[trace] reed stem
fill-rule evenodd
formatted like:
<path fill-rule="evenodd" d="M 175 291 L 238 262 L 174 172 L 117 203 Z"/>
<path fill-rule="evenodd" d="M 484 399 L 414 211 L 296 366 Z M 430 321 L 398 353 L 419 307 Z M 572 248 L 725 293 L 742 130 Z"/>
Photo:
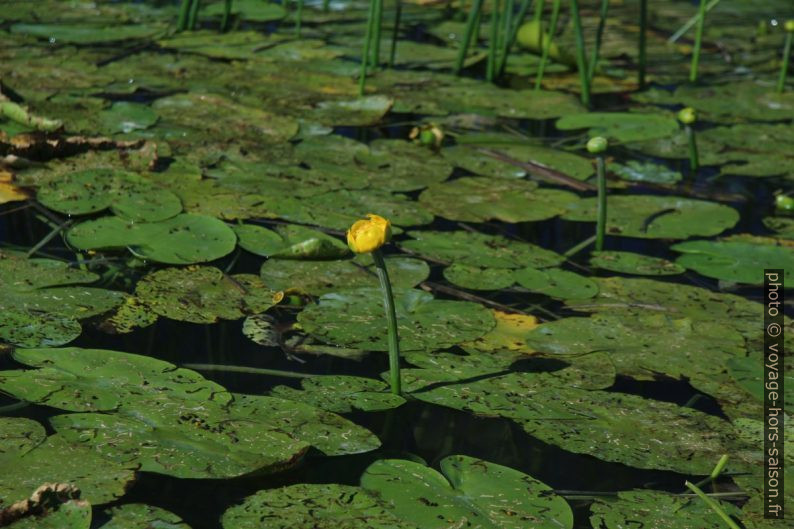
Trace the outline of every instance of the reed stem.
<path fill-rule="evenodd" d="M 545 67 L 547 63 L 552 42 L 556 32 L 560 9 L 561 0 L 554 0 L 552 8 L 552 11 L 547 43 L 543 46 L 541 58 L 536 77 L 535 84 L 535 90 L 540 90 L 545 70 Z"/>
<path fill-rule="evenodd" d="M 686 487 L 690 489 L 705 503 L 732 529 L 740 529 L 740 528 L 733 519 L 729 517 L 718 503 L 703 492 L 700 488 L 688 481 L 685 481 Z"/>
<path fill-rule="evenodd" d="M 301 36 L 302 19 L 302 15 L 304 4 L 304 0 L 297 0 L 297 6 L 295 24 L 295 33 L 297 37 Z"/>
<path fill-rule="evenodd" d="M 607 202 L 606 175 L 605 160 L 603 155 L 597 156 L 597 189 L 598 195 L 597 218 L 596 243 L 595 246 L 596 251 L 602 251 L 604 246 L 604 242 L 606 226 Z"/>
<path fill-rule="evenodd" d="M 701 48 L 703 30 L 704 26 L 706 10 L 706 0 L 700 0 L 698 17 L 696 29 L 696 33 L 689 78 L 690 82 L 696 82 L 698 77 L 698 66 Z"/>
<path fill-rule="evenodd" d="M 188 20 L 191 6 L 192 6 L 193 0 L 182 0 L 180 8 L 178 20 L 177 25 L 177 31 L 181 32 L 187 29 Z"/>
<path fill-rule="evenodd" d="M 394 24 L 391 43 L 388 65 L 389 68 L 393 68 L 395 61 L 396 55 L 397 41 L 398 39 L 400 26 L 402 9 L 402 0 L 396 0 Z"/>
<path fill-rule="evenodd" d="M 505 0 L 504 12 L 502 20 L 502 30 L 500 36 L 500 44 L 499 48 L 500 54 L 497 62 L 496 71 L 496 76 L 501 76 L 506 66 L 508 56 L 511 46 L 510 37 L 511 39 L 514 7 L 514 0 Z"/>
<path fill-rule="evenodd" d="M 692 172 L 695 173 L 699 168 L 699 158 L 697 145 L 695 132 L 691 125 L 685 125 L 685 129 L 688 141 L 689 146 L 689 150 L 690 166 Z"/>
<path fill-rule="evenodd" d="M 374 27 L 372 38 L 373 42 L 371 47 L 372 53 L 372 58 L 371 63 L 376 70 L 380 65 L 380 50 L 382 25 L 383 5 L 383 0 L 375 0 Z"/>
<path fill-rule="evenodd" d="M 193 0 L 190 10 L 188 26 L 191 31 L 195 30 L 197 25 L 199 8 L 200 6 L 200 0 Z"/>
<path fill-rule="evenodd" d="M 571 0 L 571 15 L 574 26 L 576 41 L 577 55 L 576 60 L 580 78 L 581 100 L 585 106 L 590 106 L 590 89 L 588 77 L 588 72 L 585 45 L 579 7 L 578 0 Z"/>
<path fill-rule="evenodd" d="M 638 48 L 638 84 L 640 89 L 644 88 L 646 81 L 647 44 L 647 17 L 648 13 L 647 8 L 647 0 L 640 0 L 640 12 L 639 19 L 640 28 Z"/>
<path fill-rule="evenodd" d="M 786 34 L 781 69 L 777 86 L 777 92 L 781 93 L 784 91 L 788 70 L 792 44 L 793 33 L 787 31 Z"/>
<path fill-rule="evenodd" d="M 227 31 L 231 13 L 232 0 L 224 0 L 224 10 L 221 23 L 220 31 L 223 32 Z"/>
<path fill-rule="evenodd" d="M 597 27 L 596 36 L 592 58 L 588 66 L 588 83 L 591 84 L 594 76 L 599 58 L 600 49 L 609 6 L 609 0 L 601 0 L 599 15 L 599 23 Z"/>
<path fill-rule="evenodd" d="M 493 0 L 493 8 L 491 16 L 491 20 L 489 40 L 489 47 L 486 68 L 486 80 L 492 83 L 495 77 L 498 45 L 500 10 L 501 4 L 500 0 Z"/>
<path fill-rule="evenodd" d="M 470 45 L 474 36 L 474 28 L 479 25 L 480 14 L 484 0 L 474 0 L 474 2 L 469 13 L 463 39 L 461 44 L 453 71 L 455 75 L 460 75 Z"/>
<path fill-rule="evenodd" d="M 372 252 L 372 256 L 374 261 L 377 275 L 382 289 L 384 305 L 388 327 L 389 364 L 391 392 L 397 395 L 402 394 L 401 385 L 399 340 L 396 314 L 393 295 L 386 265 L 380 250 L 378 249 Z"/>
<path fill-rule="evenodd" d="M 376 0 L 370 0 L 370 5 L 368 15 L 368 20 L 366 34 L 361 59 L 359 82 L 359 96 L 363 96 L 365 89 L 367 70 L 370 58 L 370 53 L 372 38 L 375 7 Z"/>

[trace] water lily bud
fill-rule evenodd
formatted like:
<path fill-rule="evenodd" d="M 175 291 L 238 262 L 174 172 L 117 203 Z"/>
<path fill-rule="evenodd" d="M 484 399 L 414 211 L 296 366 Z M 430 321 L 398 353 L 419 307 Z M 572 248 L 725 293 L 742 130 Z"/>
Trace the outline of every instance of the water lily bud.
<path fill-rule="evenodd" d="M 696 112 L 693 108 L 687 107 L 678 112 L 677 116 L 679 121 L 680 121 L 684 124 L 689 125 L 695 122 L 697 117 Z"/>
<path fill-rule="evenodd" d="M 784 25 L 784 28 L 786 32 L 794 32 L 794 20 L 787 20 Z"/>
<path fill-rule="evenodd" d="M 347 232 L 347 243 L 351 250 L 356 253 L 367 253 L 372 252 L 378 249 L 389 241 L 391 237 L 391 226 L 390 221 L 380 216 L 373 214 L 368 214 L 366 220 L 359 220 L 355 222 Z"/>
<path fill-rule="evenodd" d="M 606 151 L 608 144 L 607 140 L 602 137 L 598 136 L 590 139 L 587 143 L 587 150 L 592 154 L 600 154 Z"/>
<path fill-rule="evenodd" d="M 794 198 L 783 194 L 779 194 L 775 198 L 776 206 L 777 210 L 790 211 L 794 210 Z"/>

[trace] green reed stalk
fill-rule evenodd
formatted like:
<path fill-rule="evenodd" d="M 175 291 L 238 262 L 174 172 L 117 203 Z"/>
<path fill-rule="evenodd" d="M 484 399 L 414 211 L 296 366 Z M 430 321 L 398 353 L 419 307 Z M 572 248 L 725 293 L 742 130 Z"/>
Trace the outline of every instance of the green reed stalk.
<path fill-rule="evenodd" d="M 496 67 L 496 77 L 501 76 L 506 66 L 507 60 L 511 45 L 510 38 L 512 30 L 514 6 L 514 0 L 505 0 L 504 13 L 502 20 L 502 30 L 499 37 L 500 42 L 499 51 L 500 52 Z"/>
<path fill-rule="evenodd" d="M 492 83 L 495 77 L 498 45 L 500 10 L 501 4 L 500 0 L 493 0 L 493 9 L 491 19 L 488 54 L 486 68 L 486 80 Z"/>
<path fill-rule="evenodd" d="M 390 382 L 392 394 L 401 395 L 400 357 L 398 329 L 393 295 L 386 265 L 380 250 L 376 249 L 372 254 L 383 295 L 384 306 L 388 327 L 389 366 L 390 372 Z"/>
<path fill-rule="evenodd" d="M 474 0 L 470 11 L 468 17 L 463 39 L 460 47 L 453 71 L 454 75 L 460 75 L 470 45 L 474 36 L 474 30 L 475 26 L 479 26 L 480 15 L 484 0 Z"/>
<path fill-rule="evenodd" d="M 371 49 L 372 51 L 372 58 L 371 63 L 376 70 L 380 65 L 380 52 L 381 36 L 382 24 L 383 4 L 383 0 L 375 0 L 374 29 L 372 37 L 373 41 Z"/>
<path fill-rule="evenodd" d="M 370 60 L 370 54 L 372 39 L 374 21 L 375 11 L 375 5 L 378 0 L 370 0 L 367 28 L 363 48 L 361 59 L 359 83 L 359 95 L 362 96 L 364 95 L 368 65 Z"/>
<path fill-rule="evenodd" d="M 224 10 L 220 27 L 220 31 L 223 32 L 227 31 L 231 13 L 232 4 L 232 0 L 224 0 Z"/>
<path fill-rule="evenodd" d="M 783 55 L 780 74 L 777 85 L 777 93 L 783 93 L 787 76 L 792 45 L 792 36 L 794 32 L 786 30 L 786 34 Z M 786 23 L 787 29 L 790 21 Z"/>
<path fill-rule="evenodd" d="M 177 31 L 180 32 L 186 30 L 188 22 L 190 9 L 194 0 L 182 0 L 180 8 L 178 20 L 177 25 Z"/>
<path fill-rule="evenodd" d="M 323 0 L 322 5 L 322 11 L 327 13 L 330 9 L 330 0 Z"/>
<path fill-rule="evenodd" d="M 598 63 L 601 44 L 609 6 L 609 0 L 602 0 L 601 2 L 599 16 L 599 23 L 597 27 L 596 38 L 592 55 L 592 58 L 588 66 L 588 82 L 591 83 L 595 73 L 597 63 Z"/>
<path fill-rule="evenodd" d="M 197 26 L 198 16 L 200 5 L 200 0 L 193 0 L 190 11 L 188 26 L 191 31 L 195 30 Z"/>
<path fill-rule="evenodd" d="M 605 160 L 603 155 L 597 156 L 597 181 L 598 197 L 597 220 L 596 245 L 595 244 L 596 251 L 603 251 L 604 243 L 606 225 L 607 201 L 606 174 Z"/>
<path fill-rule="evenodd" d="M 545 0 L 537 0 L 533 16 L 533 21 L 537 22 L 541 20 L 545 4 Z M 540 42 L 539 45 L 540 47 Z"/>
<path fill-rule="evenodd" d="M 301 37 L 302 15 L 304 4 L 304 0 L 297 0 L 297 6 L 295 24 L 295 33 L 297 37 Z"/>
<path fill-rule="evenodd" d="M 396 0 L 394 24 L 391 43 L 388 65 L 389 68 L 393 68 L 395 60 L 396 54 L 397 43 L 399 32 L 401 19 L 402 7 L 402 0 Z"/>
<path fill-rule="evenodd" d="M 690 69 L 690 76 L 689 78 L 690 82 L 696 82 L 698 75 L 698 66 L 701 48 L 703 30 L 704 26 L 706 10 L 706 0 L 700 0 L 698 18 L 696 29 L 695 41 Z"/>
<path fill-rule="evenodd" d="M 578 0 L 571 0 L 571 16 L 573 20 L 576 40 L 577 56 L 577 68 L 579 72 L 581 89 L 581 101 L 586 106 L 590 106 L 590 92 L 585 45 L 579 7 Z"/>
<path fill-rule="evenodd" d="M 638 84 L 641 89 L 645 87 L 647 50 L 647 0 L 640 0 L 640 21 L 639 19 L 640 28 L 638 48 Z"/>
<path fill-rule="evenodd" d="M 696 487 L 701 487 L 715 480 L 720 476 L 726 465 L 729 458 L 728 454 L 723 454 L 715 466 L 710 475 L 702 480 L 695 484 Z"/>
<path fill-rule="evenodd" d="M 535 90 L 540 90 L 545 69 L 548 59 L 551 45 L 556 32 L 558 19 L 560 10 L 561 0 L 554 0 L 552 8 L 551 19 L 549 29 L 549 38 L 547 43 L 543 46 L 540 64 L 539 64 L 535 82 Z"/>
<path fill-rule="evenodd" d="M 501 60 L 498 70 L 499 75 L 503 74 L 505 70 L 508 57 L 516 40 L 518 32 L 529 8 L 531 0 L 522 0 L 517 15 L 511 19 L 513 19 L 512 26 L 510 29 L 505 52 Z M 512 7 L 509 12 L 512 13 Z"/>
<path fill-rule="evenodd" d="M 701 499 L 707 505 L 732 529 L 741 529 L 727 514 L 718 503 L 704 493 L 700 488 L 688 481 L 685 481 L 685 485 Z"/>
<path fill-rule="evenodd" d="M 685 125 L 685 131 L 687 136 L 689 148 L 690 167 L 693 172 L 696 172 L 699 168 L 699 158 L 697 145 L 695 132 L 691 125 Z"/>

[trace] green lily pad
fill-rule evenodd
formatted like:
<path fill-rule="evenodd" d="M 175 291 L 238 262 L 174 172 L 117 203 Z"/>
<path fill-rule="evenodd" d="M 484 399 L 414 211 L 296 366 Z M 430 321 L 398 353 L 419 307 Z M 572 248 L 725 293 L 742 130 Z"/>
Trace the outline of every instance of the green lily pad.
<path fill-rule="evenodd" d="M 658 529 L 724 529 L 724 521 L 703 501 L 695 497 L 683 497 L 668 493 L 655 491 L 619 491 L 616 498 L 596 499 L 591 506 L 590 522 L 594 529 L 620 529 L 628 526 L 636 520 L 641 520 L 643 524 Z M 720 506 L 729 516 L 740 517 L 741 512 L 735 505 L 725 502 L 719 502 Z"/>
<path fill-rule="evenodd" d="M 203 266 L 190 268 L 166 268 L 151 273 L 144 277 L 136 284 L 136 297 L 155 313 L 168 318 L 195 323 L 215 323 L 220 319 L 235 320 L 250 314 L 262 313 L 279 302 L 282 296 L 271 290 L 256 276 L 251 274 L 226 275 L 218 268 Z"/>
<path fill-rule="evenodd" d="M 257 344 L 269 347 L 275 347 L 279 346 L 279 333 L 275 327 L 275 321 L 272 317 L 262 314 L 247 316 L 243 323 L 242 332 L 245 336 Z"/>
<path fill-rule="evenodd" d="M 775 236 L 791 240 L 794 239 L 794 218 L 782 217 L 765 217 L 763 220 L 764 225 L 769 229 L 775 232 Z"/>
<path fill-rule="evenodd" d="M 390 512 L 380 500 L 359 487 L 336 484 L 319 484 L 301 483 L 279 488 L 262 490 L 244 500 L 242 504 L 231 507 L 224 512 L 221 521 L 223 529 L 255 529 L 261 527 L 262 521 L 266 519 L 271 529 L 418 529 L 417 526 L 402 520 Z"/>
<path fill-rule="evenodd" d="M 570 271 L 554 268 L 540 270 L 528 267 L 514 272 L 514 279 L 522 286 L 528 290 L 555 298 L 570 299 L 568 298 L 583 299 L 595 296 L 598 292 L 598 285 L 590 279 Z"/>
<path fill-rule="evenodd" d="M 732 208 L 718 203 L 673 196 L 639 195 L 620 195 L 607 197 L 607 235 L 644 238 L 660 238 L 683 239 L 695 236 L 714 236 L 735 225 L 739 218 L 738 212 Z M 597 199 L 593 197 L 570 203 L 567 211 L 561 218 L 571 221 L 596 221 Z"/>
<path fill-rule="evenodd" d="M 127 334 L 139 328 L 144 328 L 154 324 L 158 319 L 157 313 L 153 312 L 149 306 L 134 296 L 130 296 L 110 314 L 106 316 L 99 325 L 100 329 L 110 334 Z"/>
<path fill-rule="evenodd" d="M 613 251 L 602 251 L 593 253 L 590 259 L 590 265 L 602 269 L 625 274 L 657 276 L 668 275 L 676 275 L 684 272 L 685 268 L 668 260 L 649 256 L 631 252 Z"/>
<path fill-rule="evenodd" d="M 366 287 L 377 288 L 379 284 L 371 257 L 362 254 L 351 260 L 325 261 L 290 261 L 273 259 L 264 262 L 260 270 L 260 275 L 263 281 L 273 289 L 282 290 L 294 290 L 313 295 L 319 295 L 335 291 Z M 416 259 L 396 256 L 385 258 L 391 284 L 395 288 L 411 288 L 426 280 L 430 274 L 430 269 L 426 262 Z"/>
<path fill-rule="evenodd" d="M 677 88 L 673 96 L 674 100 L 699 111 L 704 118 L 712 121 L 741 119 L 774 121 L 794 118 L 794 96 L 791 92 L 777 93 L 773 85 L 750 81 L 741 81 L 724 84 L 711 84 L 707 86 L 698 86 L 682 85 Z"/>
<path fill-rule="evenodd" d="M 680 131 L 678 122 L 672 117 L 658 114 L 632 113 L 619 113 L 589 112 L 591 113 L 572 114 L 564 116 L 556 121 L 556 127 L 561 130 L 589 129 L 588 134 L 592 136 L 602 136 L 619 142 L 640 141 L 668 137 Z"/>
<path fill-rule="evenodd" d="M 516 282 L 514 269 L 502 268 L 491 268 L 454 263 L 443 270 L 444 277 L 451 283 L 464 288 L 476 290 L 498 290 L 511 287 Z"/>
<path fill-rule="evenodd" d="M 228 254 L 235 248 L 237 239 L 233 230 L 221 221 L 208 216 L 192 214 L 181 214 L 166 220 L 158 222 L 136 223 L 114 216 L 103 217 L 78 224 L 67 232 L 66 239 L 71 246 L 83 250 L 90 250 L 127 248 L 139 257 L 166 264 L 191 264 L 215 260 Z"/>
<path fill-rule="evenodd" d="M 238 16 L 247 21 L 262 22 L 267 22 L 284 18 L 287 13 L 285 8 L 278 4 L 274 4 L 267 2 L 261 2 L 257 0 L 237 0 L 232 4 L 231 13 Z M 224 2 L 214 2 L 209 4 L 206 8 L 202 8 L 202 13 L 211 16 L 221 16 L 224 12 Z"/>
<path fill-rule="evenodd" d="M 65 175 L 37 191 L 37 200 L 50 209 L 69 215 L 81 215 L 99 212 L 107 208 L 113 203 L 115 195 L 124 193 L 123 187 L 125 179 L 130 175 L 124 172 L 110 169 L 91 169 Z"/>
<path fill-rule="evenodd" d="M 393 100 L 383 95 L 371 95 L 356 98 L 320 101 L 313 110 L 311 116 L 317 123 L 330 126 L 368 126 L 377 123 L 392 108 Z"/>
<path fill-rule="evenodd" d="M 126 134 L 134 131 L 146 129 L 156 124 L 159 118 L 156 112 L 151 109 L 148 105 L 121 101 L 115 103 L 108 109 L 100 113 L 100 118 L 101 122 L 100 129 L 103 133 L 111 134 L 118 133 L 122 133 Z"/>
<path fill-rule="evenodd" d="M 448 147 L 441 150 L 441 153 L 449 162 L 457 167 L 464 169 L 478 175 L 497 178 L 521 178 L 526 176 L 526 171 L 496 159 L 483 153 L 478 151 L 476 147 L 462 144 Z"/>
<path fill-rule="evenodd" d="M 247 251 L 263 257 L 285 259 L 339 259 L 347 256 L 351 253 L 346 244 L 339 239 L 328 235 L 322 232 L 301 226 L 293 225 L 277 226 L 275 230 L 270 230 L 260 226 L 249 224 L 233 225 L 234 230 L 238 237 L 240 246 Z"/>
<path fill-rule="evenodd" d="M 794 250 L 791 246 L 768 244 L 758 244 L 732 240 L 704 241 L 689 241 L 672 246 L 671 249 L 684 254 L 676 260 L 677 264 L 709 277 L 740 283 L 759 285 L 764 282 L 763 269 L 784 268 L 784 278 L 787 282 L 794 279 Z"/>
<path fill-rule="evenodd" d="M 136 478 L 136 465 L 121 464 L 106 460 L 89 449 L 74 443 L 68 442 L 61 434 L 48 437 L 40 444 L 23 455 L 7 457 L 0 457 L 0 510 L 16 502 L 28 498 L 35 489 L 44 483 L 67 483 L 75 485 L 81 492 L 81 498 L 95 505 L 112 502 L 123 495 Z"/>
<path fill-rule="evenodd" d="M 473 340 L 489 331 L 494 325 L 493 315 L 486 309 L 477 303 L 433 299 L 432 295 L 420 290 L 394 289 L 399 337 L 402 350 L 427 350 L 444 348 L 463 342 Z M 307 333 L 331 344 L 381 351 L 388 350 L 386 338 L 386 320 L 380 290 L 375 288 L 362 288 L 327 294 L 320 297 L 317 304 L 308 306 L 298 316 L 299 323 Z"/>
<path fill-rule="evenodd" d="M 422 528 L 441 529 L 463 525 L 492 529 L 521 529 L 529 526 L 546 529 L 572 529 L 574 516 L 566 501 L 553 493 L 547 485 L 517 470 L 463 455 L 451 455 L 440 462 L 441 472 L 413 461 L 393 459 L 377 461 L 368 467 L 361 479 L 362 488 L 375 494 L 388 505 L 388 509 L 400 518 Z"/>
<path fill-rule="evenodd" d="M 402 396 L 391 394 L 388 385 L 379 380 L 360 377 L 339 375 L 306 377 L 302 381 L 300 390 L 287 386 L 277 386 L 271 390 L 271 395 L 285 399 L 308 403 L 315 407 L 338 413 L 349 413 L 353 411 L 362 411 L 369 412 L 382 411 L 398 407 L 406 402 Z"/>
<path fill-rule="evenodd" d="M 21 456 L 28 452 L 44 441 L 46 437 L 46 432 L 43 426 L 38 422 L 31 419 L 20 417 L 0 417 L 0 461 L 4 458 Z"/>
<path fill-rule="evenodd" d="M 56 502 L 52 499 L 41 514 L 26 516 L 7 526 L 13 529 L 90 529 L 92 518 L 92 507 L 86 500 L 70 499 L 52 505 Z"/>
<path fill-rule="evenodd" d="M 630 160 L 623 164 L 611 163 L 608 169 L 624 180 L 635 182 L 645 182 L 659 184 L 674 184 L 682 179 L 682 174 L 678 171 L 670 169 L 663 165 L 647 162 L 639 162 L 635 160 Z"/>
<path fill-rule="evenodd" d="M 466 231 L 411 231 L 407 233 L 413 239 L 399 242 L 401 248 L 431 259 L 448 263 L 487 268 L 522 268 L 528 266 L 539 268 L 555 266 L 563 262 L 564 257 L 554 252 L 529 243 L 509 239 L 505 237 Z"/>
<path fill-rule="evenodd" d="M 3 311 L 3 317 L 0 323 L 0 338 L 8 342 L 21 347 L 45 347 L 62 345 L 70 342 L 81 334 L 82 328 L 79 322 L 70 317 L 47 313 L 11 309 Z"/>
<path fill-rule="evenodd" d="M 141 39 L 149 37 L 162 30 L 158 27 L 148 24 L 135 25 L 131 24 L 106 26 L 84 24 L 80 25 L 62 24 L 35 24 L 19 23 L 11 26 L 11 32 L 20 34 L 29 35 L 55 43 L 94 44 L 134 39 Z"/>
<path fill-rule="evenodd" d="M 430 213 L 447 219 L 468 222 L 485 222 L 493 219 L 511 223 L 545 220 L 562 214 L 579 200 L 577 196 L 571 192 L 553 189 L 538 188 L 536 183 L 525 180 L 477 177 L 463 177 L 449 182 L 431 185 L 420 195 L 419 201 Z"/>
<path fill-rule="evenodd" d="M 444 181 L 452 172 L 453 168 L 446 158 L 425 147 L 402 140 L 392 140 L 380 139 L 372 142 L 368 153 L 357 153 L 355 159 L 373 172 L 376 177 L 372 179 L 372 185 L 380 189 L 387 189 L 391 191 L 411 191 L 425 188 L 430 184 Z"/>
<path fill-rule="evenodd" d="M 190 529 L 188 525 L 177 515 L 166 510 L 158 507 L 137 503 L 131 503 L 109 508 L 104 513 L 111 518 L 96 529 Z"/>

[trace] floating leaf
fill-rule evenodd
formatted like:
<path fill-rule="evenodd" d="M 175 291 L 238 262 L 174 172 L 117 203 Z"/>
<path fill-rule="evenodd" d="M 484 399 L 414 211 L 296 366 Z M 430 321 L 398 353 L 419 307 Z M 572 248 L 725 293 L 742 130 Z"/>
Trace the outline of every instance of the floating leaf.
<path fill-rule="evenodd" d="M 406 351 L 445 348 L 459 343 L 476 339 L 494 327 L 493 317 L 487 309 L 476 303 L 433 299 L 432 295 L 420 290 L 395 289 L 395 300 L 398 329 L 402 349 Z M 385 352 L 388 348 L 386 338 L 386 322 L 380 290 L 376 288 L 361 288 L 327 294 L 320 297 L 317 304 L 308 306 L 298 316 L 298 321 L 306 332 L 328 343 Z"/>
<path fill-rule="evenodd" d="M 0 460 L 5 458 L 22 456 L 43 442 L 46 437 L 46 433 L 44 427 L 38 422 L 34 420 L 21 417 L 4 417 L 0 416 Z"/>
<path fill-rule="evenodd" d="M 611 163 L 608 169 L 624 180 L 635 182 L 644 182 L 660 184 L 674 184 L 682 179 L 682 174 L 678 171 L 670 169 L 663 165 L 647 162 L 639 162 L 635 160 L 630 160 L 623 164 Z"/>
<path fill-rule="evenodd" d="M 149 37 L 162 29 L 151 24 L 131 25 L 112 25 L 106 26 L 90 24 L 33 24 L 19 23 L 11 26 L 11 32 L 28 35 L 48 40 L 53 43 L 93 44 Z"/>
<path fill-rule="evenodd" d="M 111 518 L 96 529 L 190 529 L 188 525 L 182 521 L 180 517 L 162 508 L 138 503 L 131 503 L 109 508 L 104 513 Z"/>
<path fill-rule="evenodd" d="M 239 239 L 239 243 L 242 248 L 257 255 L 270 258 L 291 259 L 338 259 L 350 255 L 350 251 L 341 240 L 316 230 L 296 225 L 289 225 L 277 226 L 275 231 L 250 224 L 232 226 Z"/>
<path fill-rule="evenodd" d="M 195 323 L 214 323 L 221 319 L 235 320 L 250 314 L 263 312 L 279 302 L 284 295 L 267 288 L 257 276 L 249 274 L 227 275 L 217 268 L 205 266 L 186 268 L 166 268 L 150 273 L 138 282 L 136 288 L 136 297 L 155 313 L 168 318 Z"/>
<path fill-rule="evenodd" d="M 135 255 L 158 262 L 169 264 L 190 264 L 215 260 L 230 253 L 236 245 L 236 236 L 231 228 L 219 220 L 202 215 L 190 214 L 181 214 L 161 222 L 133 223 L 119 217 L 110 216 L 83 222 L 68 230 L 66 238 L 69 244 L 81 250 L 129 248 Z"/>
<path fill-rule="evenodd" d="M 731 207 L 716 203 L 693 199 L 671 196 L 641 195 L 621 195 L 608 198 L 606 235 L 645 238 L 660 238 L 683 239 L 695 236 L 714 236 L 735 225 L 739 218 L 738 212 Z M 565 221 L 596 221 L 597 199 L 593 197 L 569 204 L 567 211 L 562 217 Z"/>
<path fill-rule="evenodd" d="M 556 127 L 561 130 L 589 129 L 588 134 L 592 136 L 601 136 L 621 142 L 638 141 L 667 137 L 680 132 L 679 124 L 673 117 L 657 114 L 633 113 L 618 113 L 591 112 L 589 113 L 573 114 L 564 116 L 556 121 Z"/>
<path fill-rule="evenodd" d="M 357 153 L 355 159 L 373 172 L 372 185 L 376 187 L 393 191 L 411 191 L 425 188 L 430 184 L 444 181 L 452 172 L 453 168 L 446 158 L 423 146 L 401 140 L 390 140 L 380 139 L 372 142 L 368 153 Z"/>
<path fill-rule="evenodd" d="M 445 268 L 443 272 L 445 278 L 451 283 L 464 288 L 476 290 L 498 290 L 511 287 L 516 281 L 515 274 L 517 270 L 504 268 L 488 268 L 476 266 L 472 266 L 455 263 L 450 266 Z"/>
<path fill-rule="evenodd" d="M 666 275 L 675 275 L 683 273 L 686 269 L 681 266 L 668 260 L 630 252 L 614 251 L 593 252 L 590 262 L 591 266 L 611 271 L 625 274 L 659 276 Z"/>
<path fill-rule="evenodd" d="M 764 269 L 784 269 L 784 277 L 786 281 L 794 280 L 794 247 L 785 245 L 767 244 L 758 244 L 736 240 L 703 241 L 690 241 L 674 245 L 670 248 L 684 254 L 675 261 L 678 265 L 688 268 L 708 277 L 740 283 L 759 285 L 764 282 Z"/>
<path fill-rule="evenodd" d="M 72 341 L 81 334 L 82 328 L 79 322 L 72 318 L 49 313 L 10 309 L 4 311 L 0 325 L 0 338 L 8 342 L 21 347 L 42 347 L 63 345 Z"/>
<path fill-rule="evenodd" d="M 565 500 L 553 494 L 550 487 L 532 477 L 510 468 L 467 456 L 453 455 L 441 460 L 441 472 L 412 461 L 392 459 L 377 461 L 368 467 L 361 479 L 362 488 L 375 494 L 401 519 L 427 529 L 443 529 L 460 525 L 493 529 L 521 529 L 529 526 L 547 529 L 573 528 L 573 514 Z"/>
<path fill-rule="evenodd" d="M 361 411 L 370 412 L 387 410 L 398 407 L 406 402 L 401 396 L 390 393 L 388 385 L 379 380 L 360 377 L 339 375 L 305 377 L 301 383 L 301 390 L 286 386 L 277 386 L 270 392 L 274 396 L 306 403 L 319 408 L 338 413 L 349 413 L 353 411 Z"/>
<path fill-rule="evenodd" d="M 532 268 L 524 268 L 514 272 L 514 280 L 524 287 L 531 291 L 552 297 L 566 299 L 570 298 L 583 299 L 595 296 L 598 291 L 598 286 L 590 279 L 570 271 L 554 268 L 540 270 Z"/>
<path fill-rule="evenodd" d="M 243 334 L 255 343 L 268 347 L 277 347 L 279 344 L 279 334 L 275 327 L 275 321 L 272 317 L 262 314 L 257 314 L 246 317 L 242 329 Z"/>

